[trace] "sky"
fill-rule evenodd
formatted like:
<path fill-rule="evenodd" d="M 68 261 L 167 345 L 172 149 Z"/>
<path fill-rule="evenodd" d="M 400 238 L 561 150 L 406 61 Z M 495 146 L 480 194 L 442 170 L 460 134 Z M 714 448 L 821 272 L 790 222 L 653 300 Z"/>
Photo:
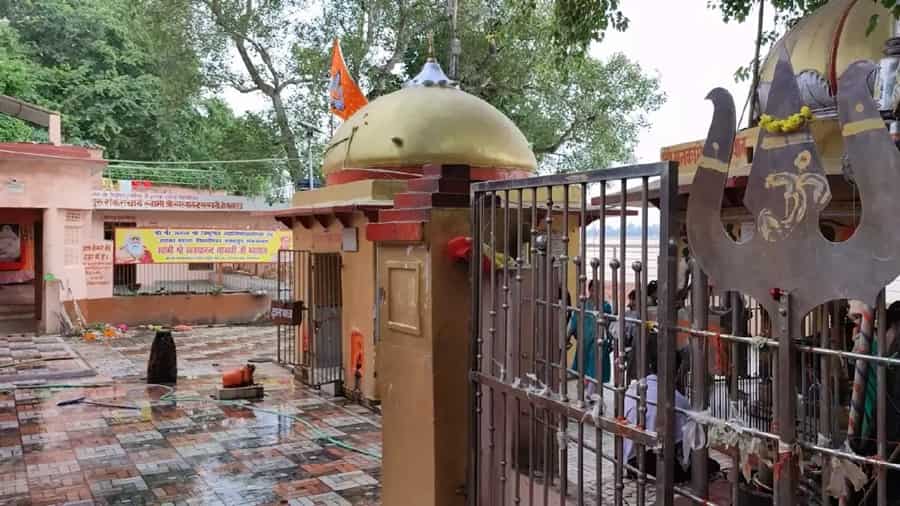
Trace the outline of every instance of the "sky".
<path fill-rule="evenodd" d="M 751 13 L 746 23 L 724 23 L 719 12 L 707 8 L 706 0 L 654 1 L 652 10 L 646 1 L 623 1 L 623 12 L 630 20 L 629 29 L 623 32 L 609 32 L 603 41 L 592 46 L 591 54 L 601 60 L 619 51 L 641 65 L 644 71 L 659 78 L 661 90 L 666 94 L 666 101 L 660 109 L 648 116 L 651 127 L 641 131 L 634 154 L 638 163 L 659 161 L 660 150 L 664 147 L 705 138 L 712 114 L 712 105 L 704 97 L 714 87 L 723 87 L 731 92 L 739 111 L 743 108 L 750 88 L 749 82 L 735 83 L 734 72 L 753 58 L 756 30 L 756 13 Z M 659 212 L 651 206 L 647 222 L 653 226 L 659 223 Z M 618 218 L 607 218 L 605 228 L 618 229 Z M 641 216 L 627 217 L 629 225 L 640 224 Z"/>
<path fill-rule="evenodd" d="M 703 99 L 713 87 L 724 87 L 732 93 L 738 110 L 742 109 L 749 91 L 749 82 L 735 83 L 733 75 L 737 68 L 748 63 L 753 57 L 755 34 L 755 14 L 751 14 L 747 23 L 724 23 L 719 12 L 707 8 L 704 0 L 653 1 L 653 8 L 647 8 L 651 2 L 633 0 L 623 2 L 623 11 L 630 20 L 629 30 L 622 32 L 610 32 L 602 42 L 594 45 L 591 54 L 602 59 L 619 51 L 641 65 L 645 71 L 658 77 L 667 99 L 661 109 L 650 116 L 651 127 L 641 132 L 635 154 L 638 161 L 645 162 L 658 161 L 661 147 L 705 138 L 712 114 L 712 105 Z"/>

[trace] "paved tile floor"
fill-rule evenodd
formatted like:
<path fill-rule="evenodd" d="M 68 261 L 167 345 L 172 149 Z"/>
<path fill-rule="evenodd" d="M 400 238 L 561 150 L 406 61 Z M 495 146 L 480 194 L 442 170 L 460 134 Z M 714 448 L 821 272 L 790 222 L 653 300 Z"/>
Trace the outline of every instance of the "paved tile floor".
<path fill-rule="evenodd" d="M 74 338 L 66 341 L 97 373 L 96 377 L 66 380 L 67 384 L 110 384 L 101 388 L 24 388 L 0 383 L 0 505 L 104 504 L 249 505 L 258 504 L 325 505 L 380 505 L 380 459 L 341 447 L 348 446 L 379 456 L 381 452 L 380 419 L 361 407 L 301 387 L 286 369 L 271 363 L 257 363 L 257 377 L 266 387 L 266 398 L 248 407 L 214 402 L 208 397 L 220 379 L 221 371 L 245 363 L 249 358 L 269 358 L 274 354 L 275 330 L 263 327 L 220 327 L 197 329 L 177 337 L 179 369 L 178 396 L 196 399 L 169 403 L 158 402 L 166 390 L 142 384 L 152 336 L 149 332 L 131 332 L 129 336 L 105 342 L 86 343 Z M 95 401 L 143 407 L 134 409 L 85 405 L 57 406 L 59 401 L 84 396 Z"/>
<path fill-rule="evenodd" d="M 43 336 L 37 337 L 31 334 L 5 335 L 0 334 L 0 383 L 29 380 L 57 380 L 91 376 L 95 374 L 88 365 L 74 353 L 61 337 L 53 336 Z"/>
<path fill-rule="evenodd" d="M 149 331 L 133 331 L 121 338 L 87 343 L 78 339 L 19 337 L 0 341 L 13 344 L 8 354 L 20 360 L 41 353 L 71 352 L 96 372 L 96 377 L 50 381 L 72 385 L 102 384 L 106 387 L 26 388 L 13 386 L 12 381 L 34 378 L 27 369 L 23 377 L 0 376 L 0 505 L 100 504 L 245 505 L 262 504 L 316 506 L 380 505 L 380 459 L 342 447 L 347 445 L 373 455 L 381 455 L 380 418 L 361 407 L 302 387 L 286 369 L 265 360 L 275 357 L 275 329 L 264 327 L 211 327 L 176 335 L 179 373 L 176 395 L 196 399 L 169 403 L 158 402 L 165 390 L 143 384 L 152 336 Z M 265 385 L 266 398 L 250 407 L 214 402 L 208 397 L 220 380 L 221 372 L 241 365 L 252 359 L 257 360 L 257 379 Z M 605 460 L 601 468 L 604 483 L 597 487 L 593 430 L 586 430 L 583 475 L 586 503 L 594 504 L 599 493 L 602 504 L 613 504 L 612 464 Z M 570 503 L 575 504 L 578 477 L 577 444 L 569 442 Z M 95 401 L 143 407 L 134 409 L 85 405 L 57 406 L 59 401 L 84 396 Z M 627 504 L 637 504 L 637 489 L 631 481 L 623 491 Z M 612 437 L 603 435 L 605 454 L 612 446 Z M 653 504 L 653 487 L 647 487 L 647 504 Z M 577 424 L 570 425 L 570 436 L 577 437 Z"/>

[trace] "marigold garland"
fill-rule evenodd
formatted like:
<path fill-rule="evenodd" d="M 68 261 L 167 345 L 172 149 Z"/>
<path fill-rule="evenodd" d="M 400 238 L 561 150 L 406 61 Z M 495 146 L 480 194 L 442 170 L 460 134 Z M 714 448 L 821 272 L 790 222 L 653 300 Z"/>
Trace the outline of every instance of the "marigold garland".
<path fill-rule="evenodd" d="M 773 134 L 787 133 L 791 133 L 796 131 L 803 127 L 807 122 L 813 119 L 811 109 L 807 106 L 802 106 L 799 112 L 791 115 L 783 119 L 779 119 L 767 114 L 761 115 L 759 123 L 760 127 Z"/>

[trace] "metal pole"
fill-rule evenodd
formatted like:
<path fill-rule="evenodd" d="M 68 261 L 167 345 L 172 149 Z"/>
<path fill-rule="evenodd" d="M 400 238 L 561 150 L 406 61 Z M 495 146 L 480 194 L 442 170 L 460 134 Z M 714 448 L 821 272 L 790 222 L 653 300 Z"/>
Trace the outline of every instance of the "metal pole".
<path fill-rule="evenodd" d="M 746 360 L 743 356 L 738 343 L 732 343 L 731 347 L 732 363 L 729 390 L 729 399 L 730 403 L 728 417 L 732 417 L 731 406 L 737 406 L 739 387 L 739 378 L 746 369 Z M 729 292 L 732 312 L 731 319 L 732 323 L 731 330 L 734 335 L 747 335 L 743 330 L 742 322 L 744 302 L 740 292 L 734 291 Z M 740 450 L 736 448 L 732 462 L 733 466 L 729 478 L 732 484 L 731 497 L 733 506 L 739 506 L 739 496 Z"/>
<path fill-rule="evenodd" d="M 660 178 L 660 247 L 658 269 L 660 304 L 658 310 L 659 332 L 657 343 L 658 351 L 658 399 L 656 425 L 660 450 L 657 455 L 656 478 L 657 493 L 656 494 L 657 506 L 672 506 L 674 502 L 674 473 L 675 450 L 674 434 L 675 374 L 674 368 L 675 362 L 674 348 L 675 332 L 671 327 L 676 319 L 676 312 L 673 304 L 677 281 L 677 251 L 676 242 L 677 224 L 675 211 L 678 207 L 677 165 L 671 162 Z"/>
<path fill-rule="evenodd" d="M 449 59 L 449 78 L 454 81 L 459 80 L 458 69 L 459 56 L 461 53 L 461 42 L 457 36 L 458 16 L 458 0 L 448 0 L 448 9 L 451 20 L 450 58 Z"/>
<path fill-rule="evenodd" d="M 791 294 L 787 292 L 781 295 L 776 306 L 776 316 L 773 320 L 773 334 L 778 336 L 779 344 L 777 364 L 777 399 L 776 408 L 777 432 L 779 436 L 777 455 L 774 469 L 776 505 L 783 506 L 795 504 L 798 481 L 798 460 L 795 452 L 796 438 L 796 416 L 797 400 L 795 368 L 795 346 L 792 340 L 799 330 L 803 315 L 795 315 L 791 308 Z"/>
<path fill-rule="evenodd" d="M 310 190 L 314 188 L 314 180 L 311 151 L 311 143 L 313 131 L 309 130 L 307 132 L 307 160 L 308 174 L 309 188 Z"/>
<path fill-rule="evenodd" d="M 878 364 L 876 372 L 877 381 L 876 420 L 876 434 L 877 456 L 883 461 L 888 458 L 886 437 L 887 425 L 886 411 L 887 407 L 887 385 L 886 370 L 884 364 Z M 877 340 L 878 356 L 887 356 L 887 323 L 885 291 L 883 288 L 879 294 L 876 306 L 877 314 Z M 877 506 L 884 506 L 888 503 L 887 484 L 887 469 L 882 467 L 877 470 Z"/>
<path fill-rule="evenodd" d="M 696 411 L 704 411 L 707 407 L 708 400 L 707 385 L 707 355 L 708 341 L 706 337 L 691 335 L 691 364 L 692 378 L 691 401 L 692 409 Z M 709 326 L 708 321 L 709 297 L 707 276 L 702 270 L 695 258 L 692 262 L 692 305 L 693 323 L 692 327 L 696 330 L 707 330 Z M 707 468 L 708 450 L 704 448 L 699 450 L 694 450 L 691 455 L 692 487 L 695 494 L 701 497 L 708 497 L 708 475 Z"/>

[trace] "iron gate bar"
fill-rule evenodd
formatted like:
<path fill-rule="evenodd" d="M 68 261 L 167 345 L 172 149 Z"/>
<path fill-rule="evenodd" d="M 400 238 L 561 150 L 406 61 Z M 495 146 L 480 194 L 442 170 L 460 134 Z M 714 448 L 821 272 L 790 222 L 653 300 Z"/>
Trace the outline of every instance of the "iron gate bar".
<path fill-rule="evenodd" d="M 543 187 L 571 185 L 584 183 L 589 184 L 604 182 L 611 182 L 624 179 L 633 180 L 640 178 L 669 177 L 667 173 L 670 169 L 674 171 L 677 166 L 676 162 L 663 161 L 616 167 L 605 169 L 597 169 L 581 172 L 512 179 L 504 179 L 474 183 L 471 189 L 471 194 L 485 194 L 504 190 L 535 189 Z M 674 180 L 666 184 L 675 184 Z M 676 193 L 673 198 L 678 198 Z"/>
<path fill-rule="evenodd" d="M 624 211 L 620 216 L 619 223 L 619 243 L 621 247 L 621 261 L 614 260 L 613 275 L 618 281 L 618 291 L 615 296 L 619 301 L 617 311 L 619 316 L 618 325 L 618 335 L 614 365 L 614 380 L 616 387 L 615 396 L 614 413 L 617 419 L 622 419 L 624 415 L 624 391 L 620 389 L 626 385 L 625 340 L 625 325 L 624 316 L 626 305 L 626 275 L 624 266 L 627 222 Z M 616 461 L 619 465 L 614 466 L 614 501 L 617 506 L 622 504 L 624 487 L 624 442 L 619 434 L 614 436 L 614 453 Z M 624 202 L 628 201 L 626 178 L 619 178 L 620 186 L 620 194 Z"/>
<path fill-rule="evenodd" d="M 581 420 L 601 429 L 633 440 L 637 444 L 652 446 L 656 444 L 658 436 L 656 432 L 641 429 L 636 425 L 632 425 L 622 422 L 616 418 L 602 415 L 596 417 L 591 414 L 590 410 L 585 410 L 564 401 L 542 397 L 538 397 L 523 390 L 484 373 L 470 372 L 471 379 L 487 385 L 494 389 L 519 399 L 529 401 L 544 409 L 554 409 L 564 414 L 570 418 Z"/>
<path fill-rule="evenodd" d="M 876 355 L 867 355 L 854 352 L 833 349 L 816 346 L 799 344 L 795 346 L 798 351 L 802 351 L 824 355 L 857 360 L 864 360 L 871 363 L 888 366 L 900 366 L 900 358 Z M 705 337 L 715 337 L 740 343 L 744 343 L 756 346 L 778 348 L 780 344 L 778 341 L 764 336 L 758 336 L 748 337 L 710 331 L 706 331 L 674 325 L 676 326 L 671 326 L 671 330 L 694 334 Z M 630 318 L 625 321 L 632 321 Z"/>
<path fill-rule="evenodd" d="M 888 456 L 887 451 L 886 432 L 887 428 L 886 419 L 886 371 L 884 366 L 877 366 L 876 422 L 877 454 L 879 460 L 885 461 Z M 886 298 L 885 289 L 881 289 L 877 301 L 878 341 L 878 356 L 883 357 L 887 351 Z M 877 478 L 877 499 L 879 504 L 887 504 L 887 472 L 879 472 Z"/>
<path fill-rule="evenodd" d="M 739 506 L 739 489 L 740 457 L 737 448 L 731 460 L 732 468 L 729 474 L 729 479 L 732 485 L 731 490 L 731 504 L 734 506 Z M 739 292 L 731 291 L 729 295 L 731 302 L 732 311 L 731 318 L 732 322 L 731 331 L 736 334 L 742 326 L 739 320 L 743 314 L 743 308 L 744 302 Z M 738 404 L 739 386 L 739 375 L 741 368 L 734 364 L 731 371 L 731 380 L 729 384 L 729 396 L 730 406 Z M 739 346 L 737 342 L 731 342 L 731 353 L 735 360 L 738 360 L 739 354 Z M 737 311 L 739 307 L 742 311 Z"/>
<path fill-rule="evenodd" d="M 660 172 L 660 246 L 658 272 L 658 289 L 660 297 L 657 317 L 660 327 L 658 334 L 658 355 L 657 364 L 658 370 L 657 431 L 661 439 L 657 444 L 661 447 L 657 460 L 657 503 L 661 506 L 674 506 L 674 477 L 675 445 L 674 440 L 675 362 L 674 349 L 669 348 L 675 341 L 675 334 L 670 328 L 676 321 L 676 312 L 674 302 L 677 291 L 677 253 L 676 242 L 678 199 L 678 185 L 677 164 L 670 164 Z"/>
<path fill-rule="evenodd" d="M 287 304 L 298 300 L 302 288 L 301 277 L 302 271 L 299 267 L 304 261 L 308 252 L 301 250 L 288 250 L 280 249 L 277 254 L 277 275 L 275 300 L 280 303 Z M 291 366 L 297 366 L 301 365 L 297 343 L 299 325 L 286 325 L 279 323 L 276 326 L 276 339 L 277 347 L 276 356 L 279 363 Z"/>
<path fill-rule="evenodd" d="M 601 341 L 597 343 L 600 353 L 606 348 L 602 345 L 608 338 L 608 321 L 603 302 L 606 298 L 605 269 L 603 262 L 605 255 L 605 217 L 604 213 L 606 208 L 606 183 L 600 183 L 600 201 L 601 221 L 603 233 L 599 234 L 600 252 L 600 258 L 591 258 L 592 279 L 597 283 L 598 288 L 595 292 L 594 299 L 594 306 L 600 313 L 597 322 L 600 326 L 598 337 Z M 603 440 L 601 427 L 595 427 L 595 439 L 597 447 L 595 454 L 595 469 L 598 483 L 603 483 Z M 598 352 L 595 357 L 595 369 L 597 373 L 597 390 L 599 397 L 598 402 L 605 406 L 605 394 L 602 379 L 604 374 L 602 357 Z M 598 493 L 596 499 L 596 506 L 602 506 L 602 494 Z M 587 198 L 586 184 L 582 184 L 584 191 L 582 197 L 586 202 Z"/>
<path fill-rule="evenodd" d="M 645 321 L 649 319 L 648 308 L 648 232 L 649 224 L 648 219 L 649 177 L 641 177 L 641 263 L 637 269 L 640 273 L 639 283 L 641 296 L 637 298 L 641 305 L 640 319 Z M 644 506 L 646 501 L 645 478 L 646 474 L 645 451 L 645 446 L 640 444 L 638 457 L 639 461 L 638 485 L 639 493 L 639 506 Z M 645 378 L 647 374 L 646 350 L 647 346 L 647 325 L 642 323 L 639 328 L 641 333 L 640 340 L 642 347 L 638 356 L 638 378 Z M 646 396 L 647 386 L 645 382 L 641 382 L 638 386 L 639 397 L 638 408 L 638 426 L 642 428 L 646 427 Z M 625 208 L 622 213 L 624 215 Z"/>
<path fill-rule="evenodd" d="M 636 451 L 638 504 L 646 504 L 645 447 L 663 450 L 657 458 L 657 500 L 666 505 L 665 494 L 673 495 L 672 468 L 674 461 L 673 439 L 643 428 L 646 422 L 646 381 L 638 389 L 637 424 L 624 422 L 628 357 L 631 352 L 632 371 L 642 378 L 646 372 L 645 353 L 648 345 L 647 262 L 647 221 L 649 178 L 657 178 L 670 195 L 663 199 L 663 212 L 671 214 L 677 197 L 675 164 L 668 162 L 577 174 L 481 183 L 472 186 L 473 243 L 476 252 L 486 248 L 492 268 L 482 273 L 481 262 L 472 262 L 473 340 L 471 375 L 470 499 L 471 504 L 507 504 L 507 497 L 517 504 L 523 500 L 521 483 L 527 458 L 527 502 L 532 505 L 540 495 L 546 505 L 553 486 L 564 504 L 569 494 L 568 440 L 570 423 L 577 434 L 575 486 L 579 505 L 584 504 L 585 424 L 594 425 L 597 484 L 603 485 L 603 433 L 615 437 L 615 502 L 622 505 L 625 473 L 630 467 L 624 460 L 623 436 L 633 441 Z M 625 315 L 626 273 L 621 261 L 613 259 L 614 315 L 602 312 L 605 288 L 605 233 L 600 233 L 600 258 L 587 258 L 588 185 L 600 182 L 601 216 L 605 216 L 606 181 L 616 181 L 626 196 L 630 190 L 628 183 L 639 179 L 642 199 L 642 259 L 633 264 L 637 319 Z M 583 343 L 588 316 L 592 316 L 594 375 L 601 379 L 604 372 L 602 352 L 608 323 L 615 322 L 620 330 L 614 355 L 614 386 L 596 385 L 602 403 L 605 389 L 614 392 L 616 408 L 612 416 L 587 409 L 586 383 L 599 383 L 585 376 L 586 354 Z M 674 400 L 672 367 L 673 305 L 663 299 L 656 316 L 662 324 L 656 341 L 659 373 L 657 428 L 669 424 Z M 661 262 L 659 294 L 674 296 L 675 278 L 671 232 L 676 231 L 672 223 L 662 219 Z M 575 365 L 570 369 L 566 352 L 567 330 L 571 312 L 579 336 Z M 579 253 L 570 259 L 570 214 L 578 215 L 580 237 Z M 575 265 L 576 306 L 569 303 L 569 261 Z M 627 350 L 624 343 L 626 322 L 639 323 L 634 342 Z M 587 308 L 588 264 L 595 287 L 593 311 Z M 625 253 L 626 212 L 620 213 L 620 250 Z M 525 249 L 526 195 L 530 192 L 530 232 Z M 576 184 L 581 201 L 576 209 L 572 203 L 571 187 Z M 576 376 L 576 390 L 569 390 L 568 374 Z M 545 201 L 538 205 L 538 191 L 547 192 Z M 599 489 L 594 500 L 601 505 L 603 492 Z M 517 231 L 510 230 L 514 208 Z M 535 494 L 535 483 L 543 485 L 542 493 Z M 556 202 L 556 190 L 561 189 L 561 202 Z M 498 252 L 504 263 L 496 268 Z"/>

